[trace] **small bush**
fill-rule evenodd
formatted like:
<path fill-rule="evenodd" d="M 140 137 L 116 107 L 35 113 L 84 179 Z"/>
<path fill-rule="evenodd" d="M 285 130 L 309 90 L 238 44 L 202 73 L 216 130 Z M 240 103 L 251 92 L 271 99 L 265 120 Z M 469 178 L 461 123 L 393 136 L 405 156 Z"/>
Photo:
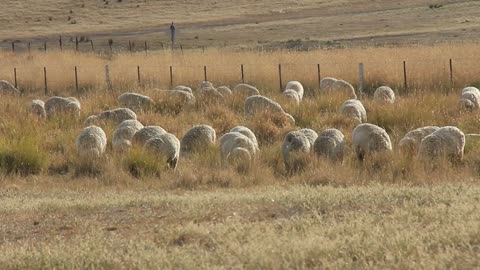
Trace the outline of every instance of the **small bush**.
<path fill-rule="evenodd" d="M 148 176 L 160 176 L 162 171 L 166 169 L 167 162 L 163 159 L 148 152 L 142 151 L 142 149 L 134 148 L 129 153 L 124 162 L 126 168 L 131 175 L 137 178 L 142 178 Z"/>
<path fill-rule="evenodd" d="M 0 171 L 6 174 L 19 174 L 23 176 L 31 174 L 37 174 L 41 172 L 45 167 L 47 162 L 47 155 L 39 150 L 37 145 L 34 141 L 27 139 L 18 141 L 15 145 L 0 145 Z"/>

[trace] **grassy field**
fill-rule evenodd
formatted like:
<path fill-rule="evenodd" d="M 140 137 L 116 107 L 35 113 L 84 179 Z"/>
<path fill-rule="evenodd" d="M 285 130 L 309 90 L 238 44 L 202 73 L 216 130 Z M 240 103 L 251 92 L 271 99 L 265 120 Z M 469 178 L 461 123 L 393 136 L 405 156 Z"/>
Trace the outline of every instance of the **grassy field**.
<path fill-rule="evenodd" d="M 306 52 L 278 51 L 242 51 L 218 49 L 154 52 L 148 54 L 97 54 L 66 52 L 20 54 L 0 53 L 0 79 L 12 80 L 13 68 L 17 69 L 18 84 L 23 93 L 20 97 L 2 96 L 0 102 L 0 269 L 224 269 L 388 268 L 403 269 L 467 269 L 480 267 L 480 218 L 477 205 L 480 197 L 480 141 L 471 138 L 466 141 L 464 161 L 454 166 L 447 162 L 433 171 L 426 170 L 416 157 L 406 158 L 398 154 L 397 143 L 408 130 L 427 125 L 456 125 L 465 133 L 480 133 L 479 113 L 459 110 L 458 100 L 462 87 L 470 85 L 480 86 L 476 43 L 452 44 L 420 47 L 331 49 Z M 191 157 L 181 156 L 177 170 L 173 172 L 149 159 L 136 149 L 127 154 L 114 153 L 110 144 L 115 124 L 109 123 L 102 126 L 109 140 L 106 154 L 99 164 L 96 172 L 85 172 L 76 159 L 74 142 L 89 115 L 119 107 L 117 96 L 126 91 L 134 91 L 150 96 L 161 106 L 136 114 L 143 125 L 158 125 L 180 138 L 195 124 L 208 124 L 215 128 L 218 138 L 234 126 L 245 125 L 255 132 L 261 149 L 251 170 L 245 172 L 221 166 L 218 145 Z M 346 97 L 318 92 L 317 63 L 321 64 L 322 77 L 331 76 L 348 80 L 356 86 L 359 62 L 365 63 L 367 95 L 361 99 L 367 110 L 368 122 L 384 127 L 394 144 L 393 155 L 379 164 L 359 163 L 348 146 L 344 164 L 335 164 L 312 157 L 302 173 L 291 175 L 286 172 L 279 147 L 288 131 L 311 127 L 317 132 L 330 127 L 339 128 L 345 135 L 349 146 L 355 123 L 337 113 Z M 157 89 L 169 89 L 169 65 L 174 69 L 174 85 L 185 84 L 195 89 L 203 78 L 203 65 L 208 66 L 208 79 L 218 86 L 224 84 L 232 86 L 240 82 L 240 64 L 244 64 L 246 82 L 255 84 L 262 94 L 279 102 L 296 120 L 295 126 L 267 114 L 252 118 L 243 116 L 243 100 L 235 97 L 214 101 L 197 97 L 197 105 L 187 110 L 177 110 L 165 103 Z M 29 113 L 31 99 L 44 99 L 54 94 L 77 97 L 83 106 L 80 119 L 63 116 L 44 121 Z M 306 87 L 306 96 L 299 107 L 287 101 L 279 90 L 278 63 L 282 64 L 284 85 L 289 80 L 300 80 Z M 373 102 L 370 91 L 383 84 L 391 85 L 399 95 L 396 103 L 388 106 Z M 105 92 L 104 64 L 110 64 L 114 89 Z M 47 67 L 50 93 L 45 94 L 43 88 L 43 66 Z M 409 88 L 403 89 L 403 61 L 407 62 Z M 74 90 L 73 66 L 78 66 L 80 90 Z M 450 83 L 449 58 L 453 58 L 454 86 Z M 142 81 L 137 83 L 137 66 L 141 67 Z"/>
<path fill-rule="evenodd" d="M 302 39 L 302 46 L 364 44 L 388 43 L 393 44 L 429 43 L 464 40 L 477 40 L 480 29 L 479 10 L 480 5 L 478 1 L 456 0 L 407 0 L 403 2 L 378 0 L 278 1 L 270 0 L 266 1 L 240 0 L 235 2 L 210 0 L 203 1 L 123 0 L 102 1 L 46 0 L 39 5 L 35 0 L 18 1 L 14 0 L 3 0 L 0 12 L 0 35 L 4 41 L 23 40 L 42 42 L 47 38 L 55 42 L 61 34 L 67 39 L 72 36 L 83 36 L 96 41 L 98 46 L 105 45 L 107 39 L 112 38 L 123 45 L 128 40 L 133 40 L 139 43 L 149 39 L 151 48 L 159 48 L 160 42 L 169 43 L 168 26 L 174 20 L 178 25 L 178 43 L 187 46 L 205 46 L 278 47 L 289 45 L 287 41 Z M 11 46 L 7 41 L 4 46 Z"/>

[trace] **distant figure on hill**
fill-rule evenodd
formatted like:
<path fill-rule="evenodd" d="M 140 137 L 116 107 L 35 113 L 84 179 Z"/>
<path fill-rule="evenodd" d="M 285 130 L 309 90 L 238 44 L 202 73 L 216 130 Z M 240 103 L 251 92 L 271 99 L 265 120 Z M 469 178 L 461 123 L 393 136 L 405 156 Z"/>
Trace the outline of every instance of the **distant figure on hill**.
<path fill-rule="evenodd" d="M 174 45 L 175 37 L 175 29 L 174 22 L 172 22 L 170 26 L 171 42 L 172 46 Z"/>

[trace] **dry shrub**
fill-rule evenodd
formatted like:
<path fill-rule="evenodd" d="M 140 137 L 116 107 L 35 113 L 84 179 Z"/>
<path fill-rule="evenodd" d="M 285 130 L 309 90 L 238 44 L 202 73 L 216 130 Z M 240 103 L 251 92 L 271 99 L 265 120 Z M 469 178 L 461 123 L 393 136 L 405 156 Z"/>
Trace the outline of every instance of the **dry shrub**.
<path fill-rule="evenodd" d="M 250 128 L 255 134 L 260 145 L 261 144 L 271 144 L 276 141 L 283 140 L 283 135 L 294 128 L 287 116 L 280 114 L 267 111 L 262 111 L 264 112 L 259 112 L 249 119 L 246 126 Z"/>

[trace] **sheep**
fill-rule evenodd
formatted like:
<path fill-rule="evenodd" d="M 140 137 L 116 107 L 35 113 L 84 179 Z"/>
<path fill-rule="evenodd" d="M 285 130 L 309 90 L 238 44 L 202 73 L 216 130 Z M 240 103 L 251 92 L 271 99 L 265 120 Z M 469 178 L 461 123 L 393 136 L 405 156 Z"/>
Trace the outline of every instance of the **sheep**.
<path fill-rule="evenodd" d="M 183 108 L 184 107 L 191 107 L 195 105 L 196 101 L 196 100 L 195 96 L 191 93 L 187 91 L 181 90 L 158 90 L 158 93 L 165 95 L 163 103 L 167 104 L 172 105 L 170 104 L 175 104 Z"/>
<path fill-rule="evenodd" d="M 284 161 L 285 167 L 288 172 L 299 171 L 305 164 L 304 160 L 307 154 L 310 153 L 312 146 L 309 139 L 303 132 L 299 131 L 290 131 L 286 136 L 281 147 L 282 157 Z"/>
<path fill-rule="evenodd" d="M 217 91 L 221 94 L 222 94 L 223 97 L 227 97 L 232 95 L 232 91 L 229 87 L 225 86 L 221 86 L 217 88 Z"/>
<path fill-rule="evenodd" d="M 195 152 L 204 151 L 210 146 L 215 144 L 216 138 L 216 132 L 211 126 L 207 125 L 198 125 L 191 128 L 184 136 L 181 141 L 181 153 L 191 153 Z"/>
<path fill-rule="evenodd" d="M 429 162 L 441 159 L 448 158 L 450 161 L 455 162 L 462 161 L 463 159 L 465 143 L 465 134 L 461 130 L 456 127 L 452 126 L 446 126 L 440 128 L 426 137 L 424 137 L 420 144 L 418 154 L 421 160 L 424 161 Z"/>
<path fill-rule="evenodd" d="M 379 103 L 387 104 L 391 104 L 395 102 L 395 94 L 393 90 L 389 87 L 387 86 L 381 86 L 377 88 L 374 93 L 374 100 Z"/>
<path fill-rule="evenodd" d="M 186 86 L 180 85 L 178 86 L 177 86 L 172 90 L 176 90 L 188 92 L 188 93 L 193 94 L 193 92 L 191 88 Z"/>
<path fill-rule="evenodd" d="M 389 136 L 385 130 L 375 125 L 366 123 L 358 125 L 353 131 L 352 134 L 352 147 L 355 154 L 358 160 L 362 161 L 369 155 L 375 153 L 388 152 L 392 152 L 392 146 L 391 141 Z"/>
<path fill-rule="evenodd" d="M 216 88 L 212 87 L 203 87 L 199 89 L 198 92 L 199 97 L 204 98 L 202 99 L 218 100 L 216 101 L 224 99 L 223 98 L 223 96 Z"/>
<path fill-rule="evenodd" d="M 166 133 L 167 133 L 162 127 L 158 126 L 145 126 L 134 134 L 132 138 L 132 144 L 141 145 L 143 146 L 149 139 L 162 135 Z"/>
<path fill-rule="evenodd" d="M 120 152 L 127 151 L 132 145 L 131 141 L 135 133 L 144 127 L 143 124 L 136 120 L 125 120 L 116 128 L 113 134 L 112 141 L 112 145 L 114 150 Z"/>
<path fill-rule="evenodd" d="M 328 159 L 334 162 L 338 162 L 343 163 L 345 144 L 345 138 L 342 132 L 338 130 L 333 128 L 328 128 L 330 129 L 326 129 L 319 133 L 318 137 L 315 141 L 313 145 L 313 152 L 319 157 L 323 157 Z"/>
<path fill-rule="evenodd" d="M 145 144 L 143 148 L 144 151 L 147 151 L 155 155 L 158 155 L 166 161 L 169 168 L 175 170 L 177 166 L 179 158 L 180 152 L 180 142 L 173 134 L 165 133 L 158 136 L 152 138 L 148 140 Z"/>
<path fill-rule="evenodd" d="M 8 95 L 19 96 L 21 93 L 16 87 L 9 82 L 4 80 L 0 80 L 0 95 L 4 95 L 2 94 Z"/>
<path fill-rule="evenodd" d="M 292 101 L 297 105 L 301 104 L 300 103 L 300 98 L 298 92 L 292 89 L 288 89 L 284 91 L 283 94 L 286 98 Z"/>
<path fill-rule="evenodd" d="M 420 146 L 421 141 L 427 136 L 431 134 L 440 128 L 436 126 L 425 126 L 412 130 L 405 134 L 403 138 L 399 142 L 398 146 L 399 146 L 400 153 L 410 156 L 416 155 Z"/>
<path fill-rule="evenodd" d="M 61 112 L 68 113 L 76 117 L 80 116 L 81 107 L 80 103 L 77 99 L 73 97 L 69 97 L 65 98 L 65 97 L 64 97 L 55 96 L 51 97 L 45 101 L 44 106 L 46 113 L 47 117 L 51 117 Z"/>
<path fill-rule="evenodd" d="M 89 125 L 96 122 L 109 121 L 111 121 L 118 125 L 119 124 L 126 120 L 136 120 L 137 118 L 136 114 L 131 109 L 125 108 L 116 108 L 118 109 L 104 111 L 96 115 L 89 116 L 85 121 L 85 125 Z"/>
<path fill-rule="evenodd" d="M 337 80 L 337 79 L 330 77 L 326 77 L 322 79 L 321 78 L 320 85 L 320 90 L 324 91 L 328 91 L 332 90 L 333 83 L 334 84 Z"/>
<path fill-rule="evenodd" d="M 367 119 L 366 111 L 361 101 L 354 99 L 349 99 L 343 103 L 339 110 L 340 113 L 346 116 L 355 120 L 359 123 L 364 123 L 368 120 Z"/>
<path fill-rule="evenodd" d="M 150 97 L 136 93 L 132 93 L 128 92 L 121 94 L 118 98 L 118 100 L 121 106 L 128 108 L 134 111 L 147 111 L 151 109 L 154 105 L 155 103 Z"/>
<path fill-rule="evenodd" d="M 105 132 L 99 127 L 93 125 L 83 129 L 78 136 L 76 140 L 76 149 L 78 157 L 82 160 L 91 162 L 92 161 L 101 158 L 104 154 L 106 149 L 107 143 L 107 138 Z"/>
<path fill-rule="evenodd" d="M 34 114 L 36 115 L 40 118 L 46 118 L 45 103 L 41 100 L 32 100 L 31 106 L 30 107 L 30 111 Z"/>
<path fill-rule="evenodd" d="M 299 132 L 303 133 L 307 138 L 312 147 L 315 141 L 318 137 L 318 134 L 313 130 L 308 128 L 304 128 L 304 129 L 299 130 Z"/>
<path fill-rule="evenodd" d="M 260 94 L 259 90 L 255 87 L 247 84 L 242 84 L 244 83 L 236 85 L 232 90 L 232 93 L 235 95 L 241 95 L 246 97 L 256 95 L 260 95 Z"/>
<path fill-rule="evenodd" d="M 461 97 L 459 101 L 461 107 L 464 109 L 471 111 L 480 108 L 480 90 L 474 87 L 467 87 L 462 90 Z"/>
<path fill-rule="evenodd" d="M 242 168 L 248 168 L 253 160 L 257 150 L 252 140 L 243 134 L 238 132 L 229 132 L 220 137 L 220 147 L 222 163 L 235 165 Z"/>
<path fill-rule="evenodd" d="M 259 147 L 257 139 L 254 133 L 248 128 L 244 126 L 236 126 L 229 131 L 232 132 L 238 132 L 244 135 L 250 139 L 253 143 L 255 147 L 256 150 L 259 151 Z"/>
<path fill-rule="evenodd" d="M 292 124 L 296 123 L 295 122 L 294 118 L 289 114 L 284 111 L 280 104 L 266 97 L 259 95 L 254 95 L 246 98 L 244 106 L 244 112 L 246 116 L 252 116 L 259 112 L 265 111 L 269 111 L 272 113 L 283 115 L 287 117 Z"/>
<path fill-rule="evenodd" d="M 343 93 L 352 99 L 356 99 L 357 97 L 354 87 L 349 83 L 343 80 L 338 80 L 334 82 L 331 87 L 331 90 L 335 92 Z"/>
<path fill-rule="evenodd" d="M 285 88 L 285 90 L 291 89 L 297 92 L 299 97 L 300 101 L 303 99 L 304 93 L 304 89 L 301 83 L 297 81 L 291 81 L 289 82 L 288 82 Z"/>

